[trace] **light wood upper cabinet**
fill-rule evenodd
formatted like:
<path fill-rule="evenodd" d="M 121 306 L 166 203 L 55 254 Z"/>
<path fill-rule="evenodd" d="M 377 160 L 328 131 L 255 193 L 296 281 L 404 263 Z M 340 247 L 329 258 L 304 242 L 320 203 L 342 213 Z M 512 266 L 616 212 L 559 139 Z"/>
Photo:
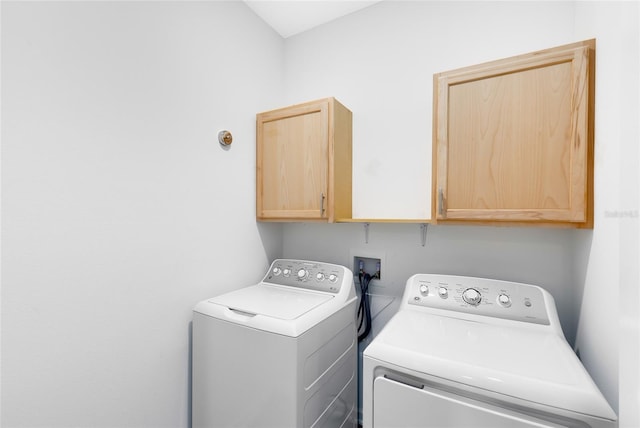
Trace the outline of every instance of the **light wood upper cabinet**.
<path fill-rule="evenodd" d="M 574 227 L 593 227 L 593 126 L 595 39 L 434 75 L 434 116 L 432 218 L 437 222 L 486 222 L 493 223 L 512 222 L 526 224 L 558 224 Z"/>
<path fill-rule="evenodd" d="M 257 219 L 264 221 L 315 221 L 332 222 L 352 218 L 352 112 L 333 98 L 328 98 L 257 114 L 257 186 L 256 191 Z"/>

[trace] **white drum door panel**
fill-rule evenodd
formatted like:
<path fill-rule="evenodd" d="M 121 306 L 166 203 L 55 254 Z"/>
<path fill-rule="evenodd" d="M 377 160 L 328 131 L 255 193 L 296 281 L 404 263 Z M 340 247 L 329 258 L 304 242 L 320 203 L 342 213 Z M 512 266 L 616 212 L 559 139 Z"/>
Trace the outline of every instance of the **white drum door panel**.
<path fill-rule="evenodd" d="M 373 417 L 373 428 L 413 428 L 417 427 L 430 428 L 458 428 L 463 427 L 486 428 L 561 428 L 562 426 L 485 403 L 478 402 L 464 397 L 455 397 L 443 392 L 433 389 L 415 387 L 384 377 L 377 377 L 374 382 Z"/>

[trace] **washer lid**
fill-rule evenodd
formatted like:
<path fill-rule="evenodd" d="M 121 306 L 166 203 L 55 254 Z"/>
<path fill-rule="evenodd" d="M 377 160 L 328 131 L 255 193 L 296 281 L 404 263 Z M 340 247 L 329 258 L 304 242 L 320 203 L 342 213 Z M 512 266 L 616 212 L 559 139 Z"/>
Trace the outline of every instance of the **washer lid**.
<path fill-rule="evenodd" d="M 457 382 L 466 385 L 545 405 L 612 420 L 616 420 L 616 416 L 564 338 L 546 327 L 514 321 L 510 321 L 499 324 L 482 322 L 480 317 L 475 321 L 423 313 L 411 310 L 401 310 L 389 322 L 382 331 L 364 351 L 366 356 L 417 372 Z"/>
<path fill-rule="evenodd" d="M 294 320 L 326 302 L 334 298 L 332 294 L 321 294 L 305 290 L 258 284 L 218 296 L 207 301 L 211 303 L 223 306 L 234 311 L 251 315 L 257 315 L 284 320 Z"/>
<path fill-rule="evenodd" d="M 198 303 L 193 311 L 209 317 L 209 321 L 219 320 L 267 332 L 293 337 L 297 337 L 346 306 L 355 305 L 356 296 L 343 303 L 332 294 L 283 286 L 260 283 L 255 285 L 227 293 Z"/>

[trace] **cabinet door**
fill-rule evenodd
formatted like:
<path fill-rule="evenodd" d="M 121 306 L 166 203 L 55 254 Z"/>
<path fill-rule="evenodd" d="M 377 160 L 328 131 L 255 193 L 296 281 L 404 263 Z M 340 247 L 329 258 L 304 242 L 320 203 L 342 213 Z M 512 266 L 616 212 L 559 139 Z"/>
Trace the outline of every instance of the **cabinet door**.
<path fill-rule="evenodd" d="M 322 102 L 283 109 L 259 115 L 257 123 L 257 218 L 262 219 L 323 219 L 327 217 L 326 203 L 327 204 L 329 144 L 328 102 Z"/>
<path fill-rule="evenodd" d="M 585 226 L 590 222 L 592 198 L 592 123 L 593 71 L 590 66 L 594 44 L 592 40 L 444 73 L 434 76 L 434 217 L 438 220 L 465 220 L 495 222 L 510 221 L 529 223 L 561 223 Z"/>

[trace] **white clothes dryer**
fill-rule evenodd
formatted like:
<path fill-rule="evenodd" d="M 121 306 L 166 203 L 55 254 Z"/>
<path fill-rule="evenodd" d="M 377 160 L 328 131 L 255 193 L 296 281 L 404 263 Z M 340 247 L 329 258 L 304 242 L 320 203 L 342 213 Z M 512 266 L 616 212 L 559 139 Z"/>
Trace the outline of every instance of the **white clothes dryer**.
<path fill-rule="evenodd" d="M 537 286 L 511 282 L 449 275 L 417 274 L 408 279 L 400 309 L 365 350 L 363 356 L 363 428 L 468 427 L 537 427 L 608 428 L 617 426 L 617 417 L 567 342 L 562 332 L 553 298 L 548 292 Z"/>
<path fill-rule="evenodd" d="M 276 259 L 260 283 L 205 300 L 195 306 L 193 317 L 192 392 L 192 426 L 196 428 L 235 427 L 258 428 L 355 427 L 357 420 L 356 388 L 357 338 L 355 323 L 356 298 L 352 272 L 343 266 L 311 261 Z"/>

